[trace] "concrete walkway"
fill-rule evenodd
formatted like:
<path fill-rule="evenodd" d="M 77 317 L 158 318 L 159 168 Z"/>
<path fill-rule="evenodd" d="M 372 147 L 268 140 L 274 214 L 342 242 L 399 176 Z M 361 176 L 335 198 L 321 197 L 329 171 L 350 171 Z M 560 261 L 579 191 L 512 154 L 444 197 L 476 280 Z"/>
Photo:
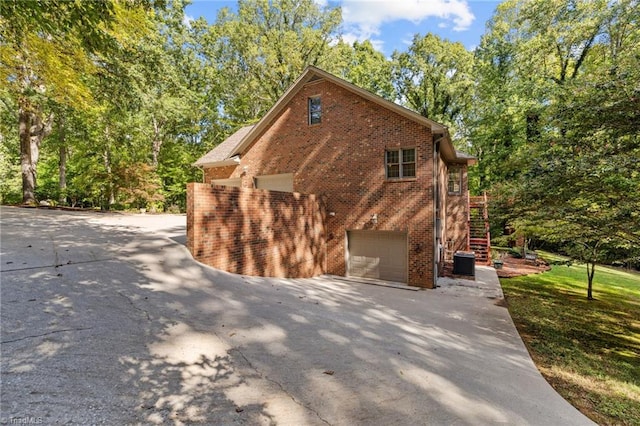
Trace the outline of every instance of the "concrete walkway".
<path fill-rule="evenodd" d="M 467 279 L 443 277 L 438 279 L 436 292 L 440 294 L 446 294 L 454 296 L 474 296 L 484 298 L 499 300 L 504 298 L 499 279 L 494 268 L 489 266 L 475 265 L 475 279 L 471 280 Z"/>
<path fill-rule="evenodd" d="M 537 372 L 505 308 L 500 306 L 499 284 L 492 268 L 479 268 L 476 283 L 445 282 L 436 290 L 410 291 L 322 277 L 296 280 L 235 276 L 195 263 L 184 246 L 185 216 L 134 216 L 1 208 L 1 414 L 0 423 L 35 421 L 45 424 L 123 424 L 444 425 L 586 425 L 592 423 L 562 399 Z"/>

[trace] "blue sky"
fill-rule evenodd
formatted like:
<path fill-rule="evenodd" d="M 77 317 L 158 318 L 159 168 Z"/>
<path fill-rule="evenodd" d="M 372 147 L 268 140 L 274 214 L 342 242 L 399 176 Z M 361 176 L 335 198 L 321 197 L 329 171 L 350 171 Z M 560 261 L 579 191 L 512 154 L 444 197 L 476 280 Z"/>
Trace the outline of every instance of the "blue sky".
<path fill-rule="evenodd" d="M 343 40 L 350 42 L 368 39 L 381 51 L 389 57 L 394 50 L 405 51 L 415 34 L 435 33 L 444 38 L 462 43 L 467 49 L 472 50 L 478 45 L 485 30 L 485 25 L 500 1 L 485 0 L 316 0 L 320 5 L 343 6 Z M 236 11 L 237 1 L 207 0 L 195 0 L 186 9 L 186 14 L 189 19 L 204 17 L 210 22 L 214 22 L 218 10 L 224 6 Z"/>

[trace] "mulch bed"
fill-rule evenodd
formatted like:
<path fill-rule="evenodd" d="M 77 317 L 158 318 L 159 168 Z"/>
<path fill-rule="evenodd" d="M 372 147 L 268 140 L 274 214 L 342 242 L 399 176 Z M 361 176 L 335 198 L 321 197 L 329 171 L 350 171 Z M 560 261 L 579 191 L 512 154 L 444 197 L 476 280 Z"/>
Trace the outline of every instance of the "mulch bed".
<path fill-rule="evenodd" d="M 503 263 L 503 267 L 500 269 L 495 269 L 499 278 L 509 278 L 539 273 L 552 269 L 547 262 L 541 259 L 533 260 L 529 260 L 521 258 L 517 258 L 509 256 L 502 257 Z M 445 262 L 443 271 L 441 271 L 443 276 L 451 278 L 462 278 L 471 280 L 475 280 L 475 277 L 465 276 L 457 276 L 453 274 L 453 262 Z"/>
<path fill-rule="evenodd" d="M 509 278 L 540 273 L 551 269 L 548 263 L 541 259 L 531 260 L 507 256 L 503 258 L 503 267 L 500 269 L 495 269 L 499 278 Z"/>

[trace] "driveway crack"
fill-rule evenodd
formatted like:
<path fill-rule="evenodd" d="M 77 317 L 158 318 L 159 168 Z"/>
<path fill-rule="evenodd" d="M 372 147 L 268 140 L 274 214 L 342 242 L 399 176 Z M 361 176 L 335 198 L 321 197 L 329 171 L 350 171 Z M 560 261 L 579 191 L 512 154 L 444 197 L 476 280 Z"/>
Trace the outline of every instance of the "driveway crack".
<path fill-rule="evenodd" d="M 240 349 L 234 348 L 228 351 L 231 352 L 237 352 L 242 358 L 249 366 L 253 370 L 262 378 L 274 384 L 295 403 L 300 406 L 315 414 L 324 424 L 331 425 L 328 421 L 321 416 L 317 411 L 310 407 L 304 404 L 291 394 L 284 388 L 282 384 L 277 381 L 272 379 L 261 372 L 253 365 Z"/>
<path fill-rule="evenodd" d="M 42 265 L 13 268 L 5 269 L 0 270 L 1 273 L 17 272 L 37 269 L 56 268 L 72 265 L 79 265 L 99 262 L 116 260 L 116 258 L 100 258 L 98 259 L 88 260 L 75 262 L 69 261 L 63 264 L 58 263 Z"/>
<path fill-rule="evenodd" d="M 12 343 L 32 338 L 36 338 L 54 334 L 65 332 L 79 331 L 88 330 L 92 329 L 94 327 L 86 327 L 82 328 L 74 328 L 68 329 L 56 330 L 41 334 L 35 335 L 24 336 L 20 338 L 9 340 L 4 341 L 0 342 L 1 343 L 3 344 Z"/>
<path fill-rule="evenodd" d="M 151 321 L 151 318 L 147 310 L 145 310 L 137 306 L 131 298 L 125 294 L 119 291 L 116 291 L 117 294 L 126 299 L 133 308 L 139 311 L 144 313 L 148 321 Z"/>

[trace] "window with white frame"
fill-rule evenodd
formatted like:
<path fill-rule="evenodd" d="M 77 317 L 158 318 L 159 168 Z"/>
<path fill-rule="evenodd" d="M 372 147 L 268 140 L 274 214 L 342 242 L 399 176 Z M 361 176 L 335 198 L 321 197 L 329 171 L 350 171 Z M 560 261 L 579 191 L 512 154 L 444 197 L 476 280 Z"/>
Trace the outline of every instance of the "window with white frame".
<path fill-rule="evenodd" d="M 386 150 L 386 175 L 387 179 L 393 179 L 416 178 L 416 148 L 402 148 L 404 149 L 390 150 Z"/>

